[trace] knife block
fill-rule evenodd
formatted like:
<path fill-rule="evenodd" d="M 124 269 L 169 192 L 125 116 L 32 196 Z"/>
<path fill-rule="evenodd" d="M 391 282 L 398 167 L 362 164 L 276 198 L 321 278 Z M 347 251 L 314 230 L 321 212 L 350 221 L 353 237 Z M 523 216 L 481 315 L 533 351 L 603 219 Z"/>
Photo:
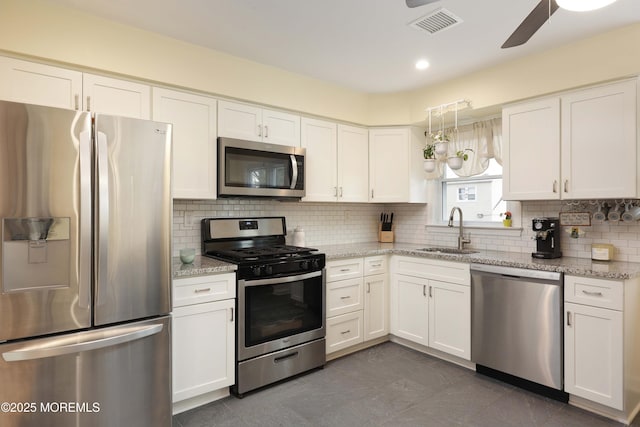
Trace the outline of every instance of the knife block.
<path fill-rule="evenodd" d="M 392 231 L 383 231 L 381 230 L 381 226 L 380 224 L 378 234 L 379 238 L 379 242 L 384 243 L 390 243 L 394 242 L 394 232 Z"/>

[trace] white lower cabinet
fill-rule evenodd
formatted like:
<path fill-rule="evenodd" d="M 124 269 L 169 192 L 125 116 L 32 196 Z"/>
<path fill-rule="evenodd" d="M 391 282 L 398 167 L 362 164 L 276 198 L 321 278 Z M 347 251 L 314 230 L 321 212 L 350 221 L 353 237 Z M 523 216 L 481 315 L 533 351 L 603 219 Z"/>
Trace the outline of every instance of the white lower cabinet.
<path fill-rule="evenodd" d="M 235 273 L 177 279 L 173 280 L 174 294 L 172 349 L 172 380 L 173 412 L 178 413 L 228 395 L 227 387 L 235 383 Z"/>
<path fill-rule="evenodd" d="M 471 332 L 470 317 L 471 309 L 469 264 L 463 263 L 400 256 L 392 257 L 390 301 L 390 330 L 391 334 L 409 341 L 453 355 L 466 360 L 470 360 L 471 352 Z"/>
<path fill-rule="evenodd" d="M 387 256 L 371 256 L 373 257 L 345 259 L 327 262 L 326 269 L 327 273 L 326 334 L 326 353 L 328 354 L 347 349 L 367 342 L 386 337 L 389 332 L 388 309 L 388 289 Z"/>
<path fill-rule="evenodd" d="M 625 410 L 624 399 L 625 358 L 627 363 L 640 364 L 638 351 L 625 350 L 625 314 L 631 315 L 638 309 L 624 304 L 633 302 L 631 291 L 637 288 L 638 282 L 609 280 L 570 276 L 566 275 L 565 280 L 564 330 L 565 342 L 565 390 L 571 394 L 621 411 Z M 626 332 L 637 339 L 638 334 L 634 332 L 635 324 L 631 324 Z M 640 372 L 640 368 L 633 368 L 625 373 L 637 376 Z M 636 397 L 636 406 L 640 403 Z M 631 409 L 626 407 L 626 413 Z"/>
<path fill-rule="evenodd" d="M 613 310 L 570 303 L 565 303 L 565 390 L 569 393 L 619 410 L 623 410 L 623 329 L 622 312 Z"/>

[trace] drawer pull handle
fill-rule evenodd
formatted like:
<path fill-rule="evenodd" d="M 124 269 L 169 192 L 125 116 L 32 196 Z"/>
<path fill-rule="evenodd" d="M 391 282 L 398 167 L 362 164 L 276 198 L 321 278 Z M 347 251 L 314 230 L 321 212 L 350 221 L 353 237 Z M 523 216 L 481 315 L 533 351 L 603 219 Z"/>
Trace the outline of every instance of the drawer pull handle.
<path fill-rule="evenodd" d="M 351 298 L 351 296 L 344 296 L 340 297 L 341 300 L 343 300 Z"/>
<path fill-rule="evenodd" d="M 383 265 L 379 263 L 377 264 L 371 264 L 371 267 L 379 268 Z"/>
<path fill-rule="evenodd" d="M 298 356 L 299 352 L 297 351 L 292 353 L 278 357 L 274 359 L 274 363 L 278 363 L 287 359 L 292 358 Z"/>
<path fill-rule="evenodd" d="M 602 292 L 590 291 L 582 290 L 583 293 L 590 296 L 603 296 L 603 294 Z"/>
<path fill-rule="evenodd" d="M 199 293 L 210 292 L 211 290 L 211 288 L 205 288 L 201 289 L 196 289 L 195 288 L 194 293 Z"/>
<path fill-rule="evenodd" d="M 351 270 L 348 268 L 344 268 L 339 270 L 341 271 L 339 272 L 348 272 Z"/>
<path fill-rule="evenodd" d="M 347 331 L 342 331 L 341 334 L 347 334 L 351 332 L 350 330 L 345 330 Z"/>

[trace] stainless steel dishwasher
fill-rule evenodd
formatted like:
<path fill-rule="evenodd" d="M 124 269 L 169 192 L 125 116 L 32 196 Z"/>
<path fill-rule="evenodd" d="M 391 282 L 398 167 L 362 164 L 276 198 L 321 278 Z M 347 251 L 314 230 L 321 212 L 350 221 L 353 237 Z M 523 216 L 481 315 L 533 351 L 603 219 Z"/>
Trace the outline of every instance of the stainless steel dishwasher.
<path fill-rule="evenodd" d="M 471 264 L 472 333 L 471 359 L 476 365 L 477 372 L 493 376 L 563 401 L 569 397 L 563 391 L 563 278 L 561 273 L 477 264 Z"/>

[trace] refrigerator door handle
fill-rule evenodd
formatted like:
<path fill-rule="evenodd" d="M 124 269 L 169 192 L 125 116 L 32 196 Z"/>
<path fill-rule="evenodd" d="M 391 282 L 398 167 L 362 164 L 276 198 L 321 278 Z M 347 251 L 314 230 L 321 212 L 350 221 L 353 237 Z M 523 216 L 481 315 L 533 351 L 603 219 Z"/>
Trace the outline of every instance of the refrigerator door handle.
<path fill-rule="evenodd" d="M 125 327 L 111 330 L 107 332 L 97 332 L 99 338 L 95 339 L 96 333 L 90 332 L 87 334 L 91 337 L 86 341 L 77 342 L 76 339 L 71 340 L 67 337 L 55 338 L 44 344 L 28 345 L 21 349 L 6 352 L 2 354 L 4 360 L 8 362 L 22 361 L 52 357 L 77 353 L 99 349 L 133 341 L 159 333 L 163 328 L 162 324 L 149 325 L 134 327 Z"/>
<path fill-rule="evenodd" d="M 79 152 L 80 186 L 79 190 L 80 198 L 80 231 L 78 263 L 79 278 L 78 283 L 78 303 L 80 307 L 86 308 L 90 306 L 91 302 L 90 298 L 91 280 L 91 240 L 92 220 L 91 213 L 92 209 L 91 205 L 92 201 L 91 195 L 92 191 L 91 186 L 91 129 L 80 133 Z"/>
<path fill-rule="evenodd" d="M 96 132 L 97 166 L 97 203 L 96 210 L 97 216 L 96 257 L 96 278 L 97 282 L 95 287 L 96 297 L 96 306 L 101 305 L 101 295 L 105 292 L 100 292 L 107 285 L 108 261 L 109 210 L 109 184 L 107 136 L 102 132 Z"/>

